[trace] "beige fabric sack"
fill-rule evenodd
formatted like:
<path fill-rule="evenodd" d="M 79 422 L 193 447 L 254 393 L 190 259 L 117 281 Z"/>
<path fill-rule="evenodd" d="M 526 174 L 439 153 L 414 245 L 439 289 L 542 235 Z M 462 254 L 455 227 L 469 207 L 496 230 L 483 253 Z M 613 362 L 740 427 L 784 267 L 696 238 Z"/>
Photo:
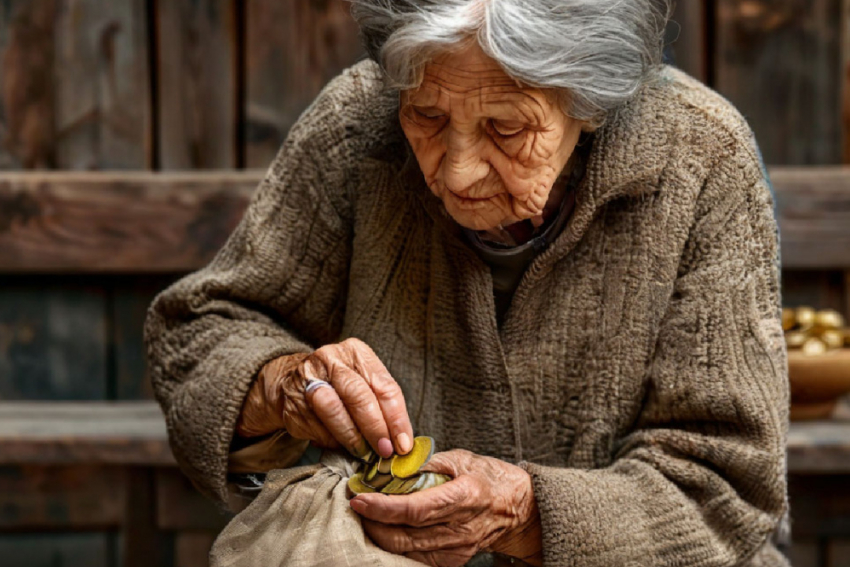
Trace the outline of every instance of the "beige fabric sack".
<path fill-rule="evenodd" d="M 383 551 L 368 539 L 363 530 L 358 516 L 350 507 L 346 491 L 348 477 L 354 472 L 355 464 L 341 455 L 326 453 L 319 465 L 275 470 L 268 474 L 264 485 L 257 498 L 232 520 L 216 540 L 211 551 L 210 567 L 421 567 L 421 563 Z"/>

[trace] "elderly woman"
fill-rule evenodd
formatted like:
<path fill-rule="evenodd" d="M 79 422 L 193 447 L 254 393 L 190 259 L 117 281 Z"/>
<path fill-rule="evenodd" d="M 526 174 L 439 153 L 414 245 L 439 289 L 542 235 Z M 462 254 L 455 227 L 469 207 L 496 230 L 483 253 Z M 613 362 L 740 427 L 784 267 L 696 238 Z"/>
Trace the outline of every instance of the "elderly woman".
<path fill-rule="evenodd" d="M 301 441 L 363 454 L 369 447 L 383 455 L 409 452 L 414 432 L 433 436 L 442 450 L 428 467 L 455 480 L 409 496 L 359 495 L 350 502 L 375 544 L 431 565 L 461 565 L 482 549 L 550 566 L 787 565 L 770 538 L 786 511 L 784 437 L 787 425 L 786 361 L 779 319 L 778 247 L 771 197 L 750 129 L 728 102 L 686 75 L 659 63 L 669 4 L 652 0 L 357 0 L 354 9 L 370 58 L 331 82 L 294 127 L 236 232 L 210 265 L 166 290 L 151 308 L 146 330 L 156 392 L 167 417 L 174 452 L 183 469 L 206 495 L 226 499 L 229 452 L 263 439 L 267 467 L 292 465 L 276 458 L 274 445 Z"/>

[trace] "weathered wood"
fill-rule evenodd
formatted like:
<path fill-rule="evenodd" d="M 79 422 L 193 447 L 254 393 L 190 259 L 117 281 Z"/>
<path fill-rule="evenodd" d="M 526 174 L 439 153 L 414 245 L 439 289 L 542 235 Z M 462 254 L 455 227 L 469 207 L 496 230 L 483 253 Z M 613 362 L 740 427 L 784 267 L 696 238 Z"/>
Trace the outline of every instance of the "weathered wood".
<path fill-rule="evenodd" d="M 844 538 L 840 539 L 835 539 L 829 542 L 827 553 L 828 561 L 827 563 L 829 567 L 850 567 L 850 533 L 844 534 Z"/>
<path fill-rule="evenodd" d="M 810 306 L 817 309 L 833 309 L 843 312 L 845 305 L 843 270 L 783 270 L 782 279 L 782 297 L 784 306 L 789 307 Z"/>
<path fill-rule="evenodd" d="M 146 356 L 143 340 L 143 325 L 147 310 L 157 293 L 165 289 L 175 280 L 175 276 L 154 276 L 140 275 L 127 278 L 121 277 L 114 281 L 110 294 L 112 305 L 110 312 L 112 337 L 111 341 L 114 351 L 114 388 L 115 398 L 119 400 L 132 400 L 153 399 L 152 385 L 147 371 Z"/>
<path fill-rule="evenodd" d="M 788 554 L 788 558 L 793 567 L 821 567 L 820 556 L 820 546 L 817 540 L 810 539 L 794 540 Z"/>
<path fill-rule="evenodd" d="M 789 472 L 798 473 L 850 473 L 850 422 L 832 421 L 822 422 L 800 422 L 792 424 L 788 438 L 788 459 L 787 464 Z"/>
<path fill-rule="evenodd" d="M 676 66 L 704 83 L 708 81 L 708 70 L 709 58 L 707 10 L 707 0 L 681 0 L 676 3 L 675 11 L 668 27 L 668 34 L 671 38 L 673 55 Z"/>
<path fill-rule="evenodd" d="M 75 174 L 0 174 L 0 250 L 0 272 L 144 272 L 181 272 L 196 269 L 210 260 L 239 221 L 263 173 L 259 171 L 218 173 L 150 174 L 143 173 Z M 783 265 L 789 269 L 844 269 L 850 267 L 850 168 L 771 168 L 771 172 L 777 195 L 777 215 L 782 234 Z"/>
<path fill-rule="evenodd" d="M 102 290 L 74 282 L 40 281 L 37 285 L 33 278 L 7 278 L 0 294 L 0 400 L 62 399 L 67 400 L 105 399 L 107 391 L 106 298 Z"/>
<path fill-rule="evenodd" d="M 846 320 L 850 322 L 850 269 L 844 271 L 844 312 Z"/>
<path fill-rule="evenodd" d="M 54 73 L 55 89 L 56 166 L 63 169 L 131 169 L 148 167 L 151 162 L 151 109 L 145 0 L 57 0 L 56 48 Z"/>
<path fill-rule="evenodd" d="M 127 471 L 128 487 L 122 534 L 121 563 L 123 567 L 149 567 L 155 565 L 170 565 L 169 558 L 173 557 L 173 538 L 157 530 L 155 522 L 155 511 L 153 470 L 141 468 L 133 468 Z"/>
<path fill-rule="evenodd" d="M 841 41 L 842 65 L 841 69 L 842 89 L 842 112 L 843 126 L 842 130 L 843 144 L 843 163 L 850 164 L 850 0 L 842 0 L 841 29 Z"/>
<path fill-rule="evenodd" d="M 140 173 L 87 174 L 83 173 L 5 174 L 0 180 L 0 272 L 178 272 L 196 269 L 209 261 L 238 223 L 253 192 L 262 175 L 257 172 L 231 172 L 227 173 L 154 174 Z"/>
<path fill-rule="evenodd" d="M 25 403 L 0 403 L 0 465 L 35 464 L 71 464 L 75 463 L 156 466 L 174 466 L 175 462 L 168 445 L 164 420 L 157 405 L 151 402 L 111 402 L 67 403 L 29 402 Z"/>
<path fill-rule="evenodd" d="M 216 533 L 192 532 L 183 532 L 176 535 L 175 548 L 175 558 L 174 565 L 181 567 L 207 567 L 209 564 L 209 553 L 216 536 Z"/>
<path fill-rule="evenodd" d="M 0 3 L 0 102 L 0 124 L 2 128 L 2 137 L 0 145 L 0 169 L 36 168 L 52 167 L 55 163 L 54 114 L 54 96 L 55 86 L 53 80 L 57 0 L 11 0 Z"/>
<path fill-rule="evenodd" d="M 847 489 L 850 484 L 850 474 L 816 475 L 818 476 L 791 474 L 788 480 L 788 485 L 793 537 L 801 540 L 818 538 L 845 537 L 850 533 L 850 493 Z"/>
<path fill-rule="evenodd" d="M 840 61 L 841 0 L 717 0 L 717 10 L 715 87 L 732 101 L 750 121 L 768 163 L 790 165 L 811 164 L 836 164 L 841 162 L 840 76 L 838 72 Z"/>
<path fill-rule="evenodd" d="M 156 524 L 159 529 L 177 531 L 213 532 L 217 533 L 223 529 L 232 516 L 224 512 L 209 500 L 202 496 L 192 485 L 188 478 L 175 469 L 161 469 L 156 471 Z"/>
<path fill-rule="evenodd" d="M 342 0 L 307 0 L 283 2 L 279 0 L 252 0 L 246 3 L 246 105 L 246 162 L 248 167 L 266 168 L 277 152 L 290 127 L 328 81 L 360 58 L 362 53 L 358 35 L 359 31 L 349 12 L 349 3 Z"/>
<path fill-rule="evenodd" d="M 238 55 L 235 0 L 169 0 L 156 3 L 158 29 L 159 164 L 163 170 L 235 168 L 237 163 L 236 131 L 237 125 L 237 65 Z"/>
<path fill-rule="evenodd" d="M 110 546 L 111 535 L 106 533 L 90 533 L 88 534 L 0 534 L 0 563 L 5 567 L 110 567 L 116 565 Z"/>
<path fill-rule="evenodd" d="M 834 268 L 839 269 L 850 267 L 850 168 L 771 168 L 771 176 L 777 192 L 777 217 L 781 231 L 782 243 L 783 266 L 787 268 L 810 269 Z"/>
<path fill-rule="evenodd" d="M 116 467 L 98 467 L 85 465 L 59 467 L 47 466 L 0 466 L 0 530 L 83 530 L 110 529 L 120 525 L 124 514 L 126 487 L 124 470 Z"/>

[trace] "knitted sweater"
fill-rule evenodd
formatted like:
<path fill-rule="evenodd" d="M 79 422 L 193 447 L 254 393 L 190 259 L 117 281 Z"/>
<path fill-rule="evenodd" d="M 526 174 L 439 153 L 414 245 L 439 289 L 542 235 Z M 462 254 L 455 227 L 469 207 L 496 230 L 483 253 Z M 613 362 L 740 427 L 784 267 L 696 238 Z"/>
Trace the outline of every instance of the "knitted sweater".
<path fill-rule="evenodd" d="M 274 358 L 356 336 L 371 346 L 403 389 L 415 431 L 435 437 L 439 449 L 463 448 L 519 464 L 530 473 L 542 520 L 546 566 L 656 566 L 787 565 L 769 538 L 786 510 L 785 455 L 788 403 L 786 358 L 781 328 L 777 233 L 771 199 L 748 126 L 728 102 L 686 75 L 668 67 L 598 131 L 570 221 L 552 245 L 534 260 L 523 277 L 501 328 L 497 328 L 491 275 L 406 155 L 397 119 L 397 96 L 385 89 L 377 65 L 363 61 L 330 83 L 292 130 L 236 231 L 210 265 L 162 292 L 150 309 L 145 331 L 154 386 L 167 421 L 173 451 L 183 470 L 207 496 L 225 499 L 228 450 L 241 404 L 259 368 Z"/>

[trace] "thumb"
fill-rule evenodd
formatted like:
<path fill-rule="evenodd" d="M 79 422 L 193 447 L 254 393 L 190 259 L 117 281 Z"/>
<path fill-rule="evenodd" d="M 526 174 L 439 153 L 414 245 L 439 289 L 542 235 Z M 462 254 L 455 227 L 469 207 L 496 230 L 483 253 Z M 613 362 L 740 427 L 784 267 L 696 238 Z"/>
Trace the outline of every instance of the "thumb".
<path fill-rule="evenodd" d="M 441 474 L 456 478 L 466 473 L 473 456 L 471 452 L 463 450 L 453 450 L 444 452 L 437 453 L 419 470 L 422 472 L 429 472 Z"/>

